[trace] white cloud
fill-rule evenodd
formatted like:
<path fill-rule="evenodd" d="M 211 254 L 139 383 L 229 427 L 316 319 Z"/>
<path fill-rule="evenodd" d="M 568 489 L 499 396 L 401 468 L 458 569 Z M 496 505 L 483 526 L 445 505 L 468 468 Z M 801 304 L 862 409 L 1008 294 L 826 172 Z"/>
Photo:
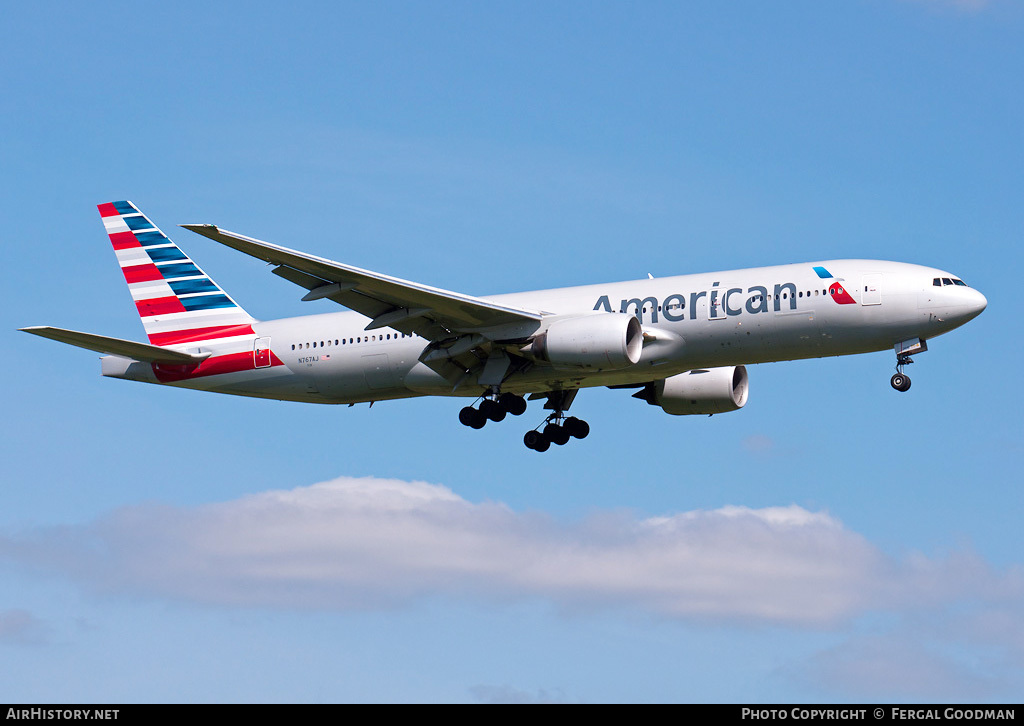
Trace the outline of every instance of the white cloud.
<path fill-rule="evenodd" d="M 343 478 L 311 486 L 252 495 L 235 501 L 189 508 L 147 505 L 121 509 L 87 527 L 38 530 L 30 536 L 0 539 L 0 557 L 64 573 L 102 591 L 125 591 L 211 603 L 290 608 L 354 609 L 403 604 L 423 595 L 498 599 L 539 597 L 571 610 L 625 606 L 669 617 L 828 626 L 872 610 L 934 607 L 968 597 L 1000 601 L 1019 613 L 1022 593 L 1020 572 L 998 575 L 978 558 L 963 554 L 935 560 L 919 555 L 901 561 L 890 558 L 830 515 L 794 506 L 757 509 L 736 506 L 642 519 L 621 512 L 600 514 L 576 523 L 562 523 L 540 513 L 519 513 L 498 502 L 469 503 L 446 487 L 419 482 Z"/>

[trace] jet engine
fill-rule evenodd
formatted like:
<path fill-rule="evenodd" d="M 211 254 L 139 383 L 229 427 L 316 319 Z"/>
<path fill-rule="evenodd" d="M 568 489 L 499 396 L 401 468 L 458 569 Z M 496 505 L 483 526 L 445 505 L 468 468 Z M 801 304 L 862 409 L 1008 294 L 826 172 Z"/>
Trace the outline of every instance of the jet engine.
<path fill-rule="evenodd" d="M 696 369 L 647 384 L 644 389 L 633 395 L 653 405 L 661 406 L 665 412 L 673 415 L 710 414 L 722 413 L 737 410 L 744 406 L 748 397 L 748 376 L 744 365 L 705 369 Z"/>
<path fill-rule="evenodd" d="M 641 323 L 634 315 L 618 313 L 598 313 L 579 317 L 556 321 L 534 339 L 528 350 L 533 356 L 551 363 L 557 367 L 611 370 L 625 368 L 638 362 L 642 353 L 643 335 Z"/>

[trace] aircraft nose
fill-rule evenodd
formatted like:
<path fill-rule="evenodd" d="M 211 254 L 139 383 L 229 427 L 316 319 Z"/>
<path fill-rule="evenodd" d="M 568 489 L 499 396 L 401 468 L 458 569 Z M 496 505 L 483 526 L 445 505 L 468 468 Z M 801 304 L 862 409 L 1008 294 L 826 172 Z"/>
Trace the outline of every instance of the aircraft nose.
<path fill-rule="evenodd" d="M 970 292 L 972 293 L 972 298 L 969 303 L 972 314 L 972 316 L 976 316 L 986 309 L 987 305 L 987 298 L 979 291 L 972 288 Z"/>
<path fill-rule="evenodd" d="M 970 320 L 977 316 L 987 308 L 987 298 L 980 292 L 972 288 L 960 291 L 964 298 L 960 306 L 961 316 L 965 321 Z"/>

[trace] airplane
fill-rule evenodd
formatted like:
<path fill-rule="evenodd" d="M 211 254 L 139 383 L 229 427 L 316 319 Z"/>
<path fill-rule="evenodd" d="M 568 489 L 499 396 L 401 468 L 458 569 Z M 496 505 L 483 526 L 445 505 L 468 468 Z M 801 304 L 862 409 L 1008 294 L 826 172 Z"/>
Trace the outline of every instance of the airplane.
<path fill-rule="evenodd" d="M 99 352 L 103 376 L 219 393 L 302 402 L 348 405 L 430 395 L 477 399 L 459 412 L 460 423 L 475 429 L 526 412 L 528 400 L 545 399 L 546 419 L 524 435 L 525 446 L 539 452 L 589 435 L 589 423 L 567 413 L 580 388 L 635 389 L 634 397 L 674 415 L 715 414 L 739 410 L 748 402 L 748 364 L 895 350 L 896 372 L 889 381 L 896 391 L 907 392 L 912 382 L 903 370 L 931 339 L 969 322 L 988 306 L 985 296 L 949 272 L 914 264 L 873 260 L 832 260 L 478 297 L 444 290 L 343 264 L 200 223 L 180 226 L 274 266 L 273 273 L 307 290 L 303 301 L 328 299 L 350 310 L 267 321 L 255 320 L 128 200 L 97 205 L 148 338 L 148 344 L 48 326 L 21 328 L 25 332 Z"/>

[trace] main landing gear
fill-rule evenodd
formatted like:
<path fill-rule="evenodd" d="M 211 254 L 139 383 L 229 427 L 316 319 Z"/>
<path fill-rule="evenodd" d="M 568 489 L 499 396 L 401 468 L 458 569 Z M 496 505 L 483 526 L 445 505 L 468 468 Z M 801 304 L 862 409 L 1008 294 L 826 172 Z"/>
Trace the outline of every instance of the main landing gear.
<path fill-rule="evenodd" d="M 549 393 L 545 408 L 552 410 L 551 414 L 547 416 L 541 427 L 527 432 L 524 437 L 524 442 L 527 448 L 541 452 L 548 450 L 552 444 L 564 445 L 572 438 L 582 439 L 589 435 L 590 427 L 587 422 L 576 417 L 566 417 L 565 413 L 576 394 L 576 390 L 569 391 L 557 391 Z M 527 403 L 523 397 L 509 392 L 499 394 L 496 389 L 485 395 L 478 407 L 468 406 L 460 410 L 459 421 L 470 428 L 482 429 L 488 421 L 500 422 L 509 414 L 518 416 L 526 411 Z"/>
<path fill-rule="evenodd" d="M 566 444 L 571 438 L 584 439 L 590 432 L 590 426 L 584 421 L 575 417 L 566 417 L 565 413 L 571 405 L 578 391 L 574 389 L 570 390 L 553 391 L 548 394 L 545 408 L 552 411 L 546 418 L 541 427 L 528 432 L 524 436 L 524 443 L 528 448 L 540 452 L 548 450 L 552 444 L 560 446 Z"/>
<path fill-rule="evenodd" d="M 564 445 L 572 438 L 583 439 L 590 433 L 590 427 L 587 422 L 576 417 L 563 418 L 564 414 L 560 411 L 556 411 L 546 418 L 544 427 L 529 431 L 524 436 L 524 443 L 526 447 L 539 452 L 548 450 L 551 444 Z"/>
<path fill-rule="evenodd" d="M 478 409 L 471 406 L 464 407 L 459 414 L 459 419 L 461 423 L 474 429 L 482 429 L 487 421 L 500 422 L 509 414 L 516 416 L 523 414 L 526 410 L 527 404 L 525 399 L 513 393 L 507 392 L 499 395 L 491 393 L 481 401 Z"/>

